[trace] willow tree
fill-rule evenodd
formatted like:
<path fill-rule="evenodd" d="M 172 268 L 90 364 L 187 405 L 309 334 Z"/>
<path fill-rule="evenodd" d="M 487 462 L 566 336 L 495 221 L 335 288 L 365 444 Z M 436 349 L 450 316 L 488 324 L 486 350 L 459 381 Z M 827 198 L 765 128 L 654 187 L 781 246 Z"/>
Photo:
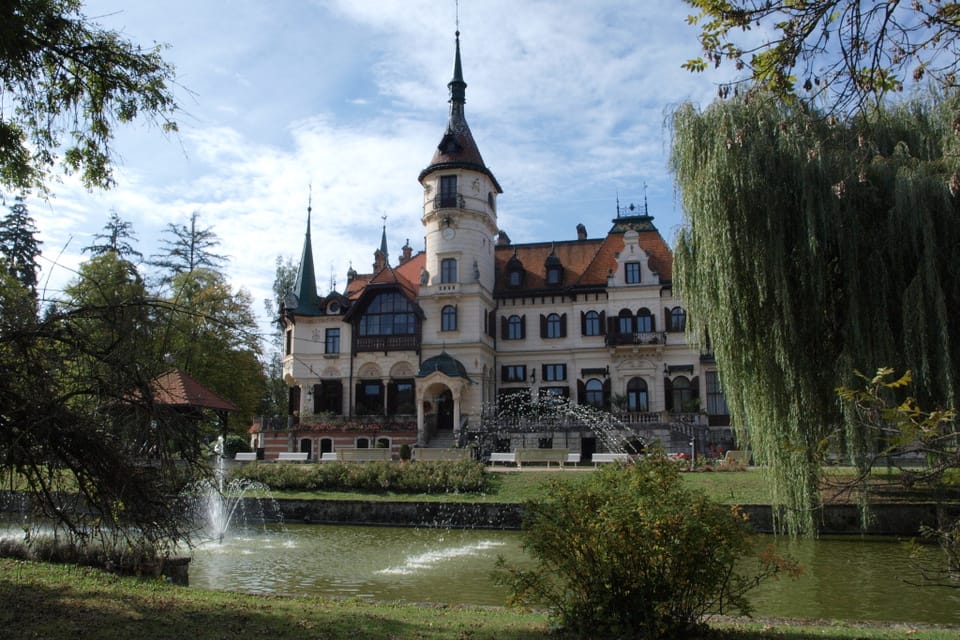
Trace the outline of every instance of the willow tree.
<path fill-rule="evenodd" d="M 775 502 L 787 508 L 780 524 L 794 534 L 811 530 L 818 503 L 818 464 L 831 435 L 840 434 L 844 451 L 860 464 L 874 443 L 841 413 L 835 388 L 850 383 L 855 370 L 871 372 L 881 365 L 914 372 L 915 392 L 925 406 L 953 406 L 956 400 L 960 359 L 960 324 L 950 322 L 950 312 L 960 309 L 960 227 L 958 223 L 960 103 L 956 95 L 930 97 L 865 113 L 844 120 L 792 108 L 770 96 L 751 92 L 749 97 L 716 102 L 702 112 L 687 104 L 674 112 L 672 160 L 685 216 L 675 249 L 675 282 L 693 317 L 702 319 L 698 330 L 712 342 L 735 424 L 772 476 Z"/>

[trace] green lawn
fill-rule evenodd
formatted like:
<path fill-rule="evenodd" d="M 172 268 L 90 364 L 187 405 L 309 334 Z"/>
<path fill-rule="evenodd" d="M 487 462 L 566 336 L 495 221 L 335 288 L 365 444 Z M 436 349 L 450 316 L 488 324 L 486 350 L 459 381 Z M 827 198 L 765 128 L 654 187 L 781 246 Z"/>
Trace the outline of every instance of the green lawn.
<path fill-rule="evenodd" d="M 158 580 L 123 578 L 91 569 L 0 559 L 0 638 L 17 638 L 126 640 L 133 637 L 154 639 L 235 640 L 255 639 L 286 640 L 352 638 L 376 640 L 436 639 L 467 640 L 536 640 L 550 633 L 550 623 L 543 613 L 488 608 L 379 603 L 317 598 L 251 595 L 177 587 Z M 960 627 L 934 627 L 919 625 L 855 625 L 825 621 L 807 624 L 797 621 L 714 621 L 710 637 L 720 640 L 758 640 L 765 637 L 790 640 L 858 638 L 864 640 L 881 640 L 908 637 L 918 640 L 943 640 L 957 638 Z"/>

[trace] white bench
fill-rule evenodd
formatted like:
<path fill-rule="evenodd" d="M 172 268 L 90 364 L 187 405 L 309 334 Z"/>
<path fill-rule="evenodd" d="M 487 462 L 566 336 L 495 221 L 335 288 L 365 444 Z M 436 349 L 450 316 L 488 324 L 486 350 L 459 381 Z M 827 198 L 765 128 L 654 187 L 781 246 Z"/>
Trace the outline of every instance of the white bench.
<path fill-rule="evenodd" d="M 306 452 L 279 452 L 277 460 L 279 462 L 307 462 L 309 454 Z"/>
<path fill-rule="evenodd" d="M 386 461 L 392 460 L 391 450 L 387 448 L 341 448 L 336 451 L 337 460 L 341 462 L 363 462 Z"/>
<path fill-rule="evenodd" d="M 451 461 L 468 460 L 472 454 L 472 450 L 468 448 L 443 448 L 415 447 L 412 451 L 412 459 L 422 461 Z"/>
<path fill-rule="evenodd" d="M 630 460 L 630 454 L 624 453 L 594 453 L 592 456 L 592 461 L 597 464 L 619 462 L 626 462 Z"/>
<path fill-rule="evenodd" d="M 321 454 L 320 462 L 324 463 L 329 462 L 336 462 L 338 459 L 336 452 L 325 452 Z"/>
<path fill-rule="evenodd" d="M 237 452 L 235 455 L 235 461 L 254 461 L 257 459 L 256 452 Z"/>
<path fill-rule="evenodd" d="M 518 468 L 522 468 L 523 463 L 539 462 L 544 463 L 549 467 L 551 462 L 556 462 L 562 470 L 570 452 L 566 449 L 547 449 L 531 448 L 529 449 L 518 449 L 515 451 L 517 464 Z"/>
<path fill-rule="evenodd" d="M 581 453 L 569 453 L 566 462 L 569 464 L 579 464 L 581 460 Z"/>
<path fill-rule="evenodd" d="M 490 454 L 489 462 L 492 464 L 499 462 L 504 463 L 516 464 L 516 456 L 514 452 L 495 452 Z"/>

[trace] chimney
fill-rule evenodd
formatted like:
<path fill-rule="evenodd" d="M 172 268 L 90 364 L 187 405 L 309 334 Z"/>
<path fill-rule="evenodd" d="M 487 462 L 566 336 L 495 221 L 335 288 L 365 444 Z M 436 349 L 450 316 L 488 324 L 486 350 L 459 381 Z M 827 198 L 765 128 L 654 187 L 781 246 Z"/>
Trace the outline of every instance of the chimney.
<path fill-rule="evenodd" d="M 587 239 L 587 232 L 585 226 L 580 222 L 576 227 L 577 234 L 577 238 L 580 242 Z"/>

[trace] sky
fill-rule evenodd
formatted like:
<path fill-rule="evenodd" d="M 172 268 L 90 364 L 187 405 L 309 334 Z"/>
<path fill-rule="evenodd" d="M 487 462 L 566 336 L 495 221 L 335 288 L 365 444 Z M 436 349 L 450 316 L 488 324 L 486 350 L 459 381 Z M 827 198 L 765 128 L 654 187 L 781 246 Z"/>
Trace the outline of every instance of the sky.
<path fill-rule="evenodd" d="M 498 223 L 514 243 L 573 240 L 580 222 L 592 238 L 606 235 L 619 205 L 645 206 L 669 244 L 683 216 L 668 165 L 670 112 L 686 100 L 705 108 L 715 97 L 718 75 L 688 73 L 680 65 L 699 54 L 696 28 L 686 24 L 689 7 L 679 0 L 460 0 L 353 0 L 86 0 L 87 17 L 141 45 L 165 44 L 164 58 L 175 66 L 179 133 L 172 136 L 139 121 L 116 130 L 117 186 L 109 191 L 86 191 L 73 176 L 52 185 L 53 198 L 27 201 L 43 242 L 41 285 L 47 298 L 57 297 L 86 256 L 83 252 L 114 211 L 132 226 L 138 250 L 147 258 L 158 253 L 168 224 L 186 224 L 192 212 L 218 236 L 230 283 L 249 292 L 266 332 L 270 319 L 262 301 L 271 298 L 277 257 L 300 260 L 309 202 L 312 206 L 312 235 L 319 292 L 344 289 L 348 268 L 370 273 L 384 224 L 392 265 L 407 240 L 415 251 L 423 249 L 421 170 L 428 165 L 446 126 L 458 17 L 466 95 L 466 117 L 485 161 L 505 191 L 498 200 Z"/>

